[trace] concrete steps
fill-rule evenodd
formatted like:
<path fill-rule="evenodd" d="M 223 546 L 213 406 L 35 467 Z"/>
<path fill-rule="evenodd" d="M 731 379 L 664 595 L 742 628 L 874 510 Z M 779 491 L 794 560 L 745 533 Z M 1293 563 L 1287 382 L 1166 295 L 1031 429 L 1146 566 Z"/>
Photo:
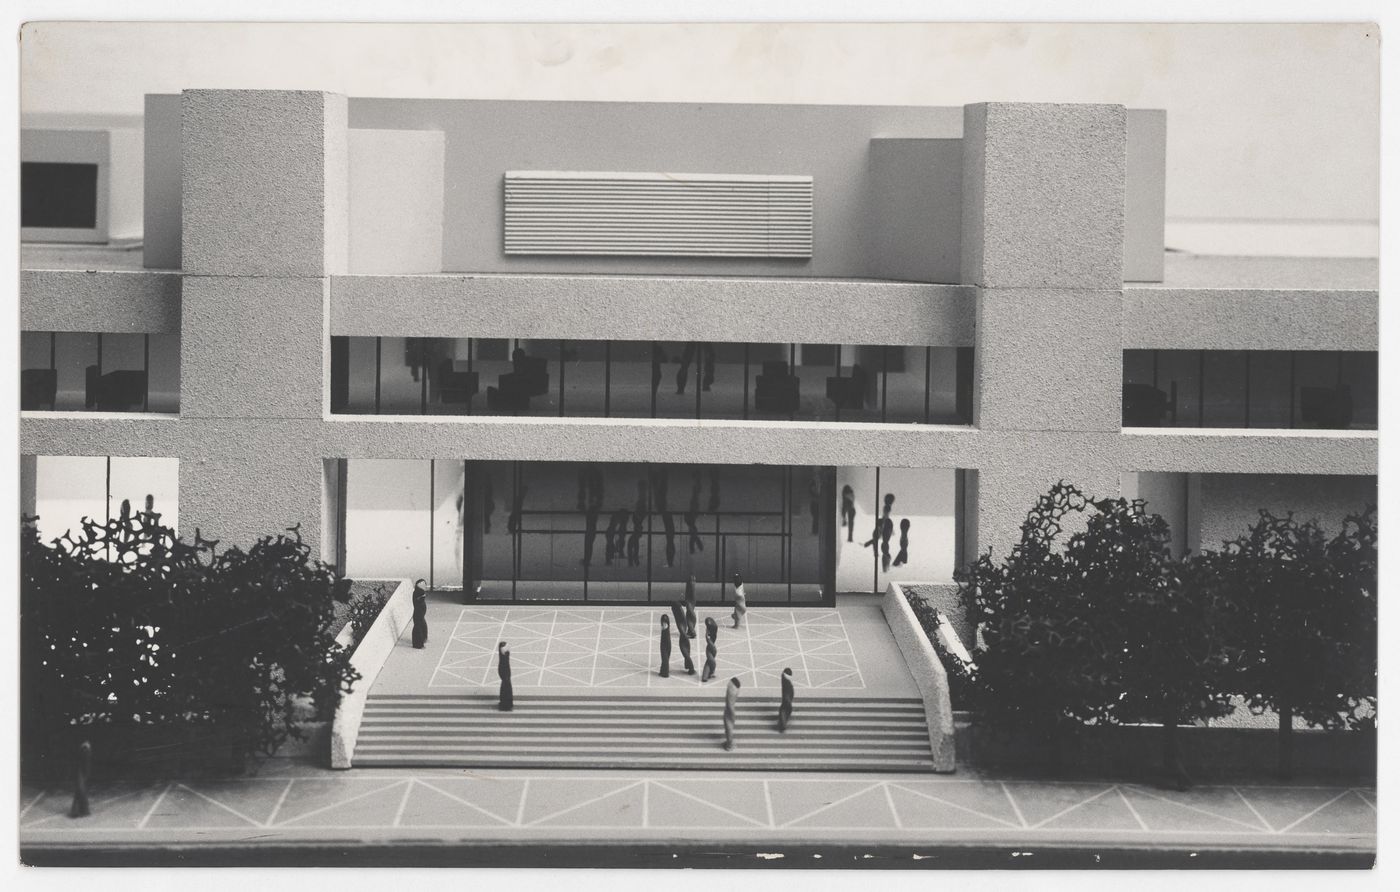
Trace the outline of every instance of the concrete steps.
<path fill-rule="evenodd" d="M 743 770 L 932 771 L 927 724 L 921 702 L 913 698 L 803 698 L 798 701 L 787 732 L 776 731 L 777 698 L 766 697 L 741 698 L 736 715 L 736 750 L 722 750 L 722 691 L 717 686 L 714 698 L 638 696 L 516 696 L 514 712 L 500 713 L 495 696 L 370 695 L 352 760 L 355 766 L 651 768 Z"/>

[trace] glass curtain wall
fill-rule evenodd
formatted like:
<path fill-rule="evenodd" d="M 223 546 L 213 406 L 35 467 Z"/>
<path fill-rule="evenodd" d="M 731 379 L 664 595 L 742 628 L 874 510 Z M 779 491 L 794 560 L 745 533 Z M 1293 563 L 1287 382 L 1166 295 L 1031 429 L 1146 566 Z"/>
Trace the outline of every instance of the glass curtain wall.
<path fill-rule="evenodd" d="M 1134 350 L 1123 353 L 1123 427 L 1376 429 L 1378 401 L 1378 353 L 1365 351 L 1212 351 Z"/>
<path fill-rule="evenodd" d="M 742 419 L 967 424 L 971 422 L 972 348 L 760 343 L 337 337 L 332 339 L 332 411 L 339 414 L 429 414 L 706 419 Z"/>
<path fill-rule="evenodd" d="M 21 409 L 33 411 L 79 411 L 179 413 L 179 334 L 59 332 L 24 331 L 21 335 Z"/>

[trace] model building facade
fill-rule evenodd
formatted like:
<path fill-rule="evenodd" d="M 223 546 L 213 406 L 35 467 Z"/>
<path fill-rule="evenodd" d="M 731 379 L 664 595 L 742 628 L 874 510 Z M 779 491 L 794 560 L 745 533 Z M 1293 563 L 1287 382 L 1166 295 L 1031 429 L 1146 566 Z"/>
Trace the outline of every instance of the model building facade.
<path fill-rule="evenodd" d="M 1036 496 L 1063 478 L 1098 496 L 1142 497 L 1171 523 L 1176 549 L 1212 547 L 1243 532 L 1261 508 L 1337 522 L 1376 499 L 1377 298 L 1374 262 L 1201 257 L 1164 252 L 1165 113 L 1111 105 L 983 104 L 946 108 L 350 99 L 318 92 L 197 90 L 147 97 L 139 170 L 122 168 L 114 151 L 90 171 L 73 151 L 101 154 L 101 133 L 25 138 L 22 304 L 22 499 L 46 538 L 147 496 L 181 532 L 241 545 L 293 525 L 351 577 L 419 577 L 477 600 L 674 601 L 694 575 L 701 600 L 718 600 L 737 571 L 753 603 L 831 604 L 837 591 L 881 591 L 889 580 L 950 583 L 954 567 L 990 547 L 1005 555 Z M 138 182 L 143 195 L 141 251 L 101 246 L 120 188 Z M 98 242 L 79 249 L 36 242 Z"/>

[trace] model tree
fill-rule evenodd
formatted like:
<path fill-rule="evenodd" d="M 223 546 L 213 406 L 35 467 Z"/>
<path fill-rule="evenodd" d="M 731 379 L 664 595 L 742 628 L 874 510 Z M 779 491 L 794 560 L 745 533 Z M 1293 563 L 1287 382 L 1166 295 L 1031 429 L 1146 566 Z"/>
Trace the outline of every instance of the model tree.
<path fill-rule="evenodd" d="M 1179 560 L 1172 557 L 1170 528 L 1161 516 L 1147 512 L 1145 501 L 1120 499 L 1095 501 L 1085 534 L 1071 543 L 1075 563 L 1085 570 L 1084 584 L 1104 594 L 1097 619 L 1103 639 L 1114 657 L 1114 671 L 1122 690 L 1111 717 L 1117 723 L 1158 723 L 1162 729 L 1162 766 L 1170 784 L 1184 790 L 1191 782 L 1179 755 L 1177 727 L 1229 712 L 1231 699 L 1223 692 L 1234 655 L 1226 639 L 1227 604 L 1219 587 L 1201 583 L 1199 559 Z"/>
<path fill-rule="evenodd" d="M 1219 694 L 1221 675 L 1229 665 L 1229 651 L 1218 630 L 1218 590 L 1183 585 L 1183 565 L 1171 555 L 1169 526 L 1160 516 L 1148 513 L 1142 500 L 1109 499 L 1090 501 L 1074 486 L 1061 482 L 1040 498 L 1022 528 L 1022 539 L 1002 564 L 993 563 L 990 552 L 958 576 L 961 598 L 981 627 L 972 695 L 978 721 L 993 728 L 1042 737 L 1049 746 L 1052 764 L 1059 764 L 1061 739 L 1085 725 L 1152 722 L 1163 726 L 1163 763 L 1174 785 L 1184 788 L 1189 782 L 1178 755 L 1176 727 L 1228 709 L 1227 698 Z M 1075 514 L 1082 529 L 1060 544 L 1064 524 Z"/>
<path fill-rule="evenodd" d="M 978 671 L 970 700 L 978 723 L 995 731 L 1043 740 L 1053 766 L 1060 766 L 1063 739 L 1084 724 L 1110 721 L 1118 687 L 1111 653 L 1094 620 L 1103 602 L 1101 593 L 1082 583 L 1084 569 L 1077 563 L 1083 550 L 1066 548 L 1058 541 L 1066 515 L 1084 511 L 1087 503 L 1083 493 L 1062 481 L 1039 499 L 1022 526 L 1021 540 L 1001 564 L 993 561 L 990 550 L 956 575 L 961 600 L 980 630 L 980 642 L 973 655 Z"/>
<path fill-rule="evenodd" d="M 1293 772 L 1293 726 L 1295 717 L 1315 726 L 1330 729 L 1361 726 L 1373 721 L 1376 687 L 1376 530 L 1371 510 L 1346 520 L 1339 535 L 1330 541 L 1315 521 L 1299 523 L 1291 513 L 1280 518 L 1264 510 L 1245 536 L 1228 544 L 1217 561 L 1215 584 L 1229 588 L 1238 607 L 1236 622 L 1242 653 L 1238 684 L 1252 711 L 1274 710 L 1279 720 L 1278 772 L 1288 778 Z"/>
<path fill-rule="evenodd" d="M 347 653 L 334 642 L 334 601 L 349 594 L 330 566 L 313 559 L 298 530 L 261 538 L 248 549 L 224 548 L 195 534 L 193 543 L 180 540 L 147 501 L 146 510 L 133 513 L 124 502 L 119 516 L 101 524 L 85 519 L 80 532 L 43 544 L 30 517 L 23 525 L 21 544 L 22 674 L 26 753 L 73 752 L 74 741 L 134 727 L 174 742 L 206 739 L 226 744 L 232 768 L 239 769 L 251 754 L 273 752 L 288 739 L 301 739 L 306 700 L 310 697 L 324 715 L 356 678 Z"/>

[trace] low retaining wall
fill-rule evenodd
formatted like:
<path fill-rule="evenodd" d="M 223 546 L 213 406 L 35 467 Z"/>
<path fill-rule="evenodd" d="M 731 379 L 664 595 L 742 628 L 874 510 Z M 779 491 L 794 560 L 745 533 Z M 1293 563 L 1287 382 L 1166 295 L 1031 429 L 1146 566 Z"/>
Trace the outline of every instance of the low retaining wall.
<path fill-rule="evenodd" d="M 881 609 L 922 698 L 929 732 L 932 761 L 936 772 L 951 773 L 956 770 L 956 751 L 954 721 L 946 671 L 919 623 L 902 588 L 896 583 L 891 583 L 881 600 Z"/>
<path fill-rule="evenodd" d="M 353 653 L 350 661 L 361 677 L 350 693 L 341 697 L 331 727 L 331 767 L 337 769 L 352 768 L 352 758 L 369 692 L 402 633 L 412 622 L 412 582 L 406 579 L 401 581 Z M 344 646 L 352 644 L 351 629 L 347 624 L 336 640 Z"/>
<path fill-rule="evenodd" d="M 1278 752 L 1277 728 L 1179 727 L 1178 746 L 1182 764 L 1195 780 L 1224 779 L 1272 780 Z M 1109 727 L 1087 727 L 1062 740 L 1059 769 L 1067 774 L 1145 778 L 1161 772 L 1162 743 L 1160 726 L 1137 725 Z M 1375 782 L 1378 739 L 1373 731 L 1294 730 L 1294 777 L 1319 779 Z M 961 762 L 980 770 L 1040 773 L 1051 769 L 1052 742 L 1027 732 L 1002 736 L 968 724 L 966 714 L 958 714 L 958 756 Z"/>

